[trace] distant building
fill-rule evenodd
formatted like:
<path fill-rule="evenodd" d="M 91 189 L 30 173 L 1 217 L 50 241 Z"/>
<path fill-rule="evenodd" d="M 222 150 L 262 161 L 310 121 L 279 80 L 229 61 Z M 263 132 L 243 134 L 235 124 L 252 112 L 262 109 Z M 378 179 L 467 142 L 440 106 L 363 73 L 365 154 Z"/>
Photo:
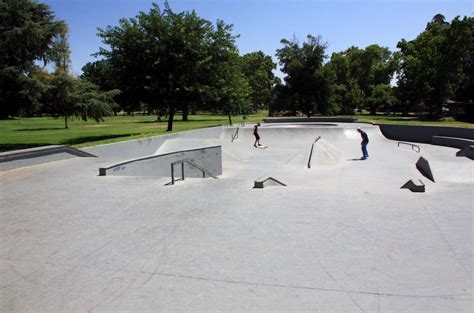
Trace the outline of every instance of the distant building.
<path fill-rule="evenodd" d="M 449 99 L 451 100 L 447 100 L 445 105 L 443 105 L 443 111 L 448 114 L 447 115 L 455 117 L 462 117 L 466 118 L 470 120 L 474 120 L 474 103 L 470 102 L 462 102 L 453 100 Z"/>

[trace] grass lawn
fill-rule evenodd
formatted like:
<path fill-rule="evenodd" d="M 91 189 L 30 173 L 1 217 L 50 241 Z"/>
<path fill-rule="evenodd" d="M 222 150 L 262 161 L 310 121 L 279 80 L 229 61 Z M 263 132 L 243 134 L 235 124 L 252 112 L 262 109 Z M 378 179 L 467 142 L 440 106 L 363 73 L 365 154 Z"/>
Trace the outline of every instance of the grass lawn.
<path fill-rule="evenodd" d="M 76 147 L 82 147 L 128 140 L 202 128 L 228 124 L 228 117 L 224 115 L 199 114 L 188 116 L 189 122 L 181 122 L 181 115 L 175 115 L 172 132 L 166 132 L 167 121 L 156 122 L 156 116 L 146 116 L 140 115 L 107 117 L 104 122 L 98 123 L 92 120 L 86 122 L 79 119 L 70 120 L 68 123 L 69 129 L 64 129 L 64 120 L 47 117 L 29 118 L 18 118 L 6 120 L 0 120 L 0 151 L 5 151 L 57 144 L 64 144 Z M 247 117 L 246 122 L 260 121 L 267 116 L 267 111 L 262 111 Z M 232 116 L 233 124 L 242 121 L 242 116 Z"/>
<path fill-rule="evenodd" d="M 37 118 L 18 118 L 7 120 L 0 120 L 0 151 L 6 151 L 53 144 L 64 144 L 76 147 L 82 147 L 166 134 L 167 121 L 155 122 L 155 116 L 145 116 L 141 115 L 125 116 L 106 117 L 105 122 L 97 123 L 93 120 L 85 122 L 78 119 L 69 121 L 69 129 L 65 129 L 63 118 L 56 119 L 47 117 Z M 392 117 L 382 116 L 355 115 L 343 117 L 353 117 L 365 122 L 420 125 L 468 127 L 473 128 L 474 124 L 459 122 L 449 118 L 443 121 L 425 121 L 415 118 L 405 118 L 397 116 Z M 189 122 L 181 122 L 181 116 L 177 115 L 173 124 L 173 132 L 178 132 L 220 125 L 227 125 L 228 121 L 227 116 L 206 114 L 201 113 L 196 115 L 189 115 Z M 253 122 L 260 121 L 267 116 L 267 111 L 262 111 L 247 117 L 246 122 Z M 231 119 L 235 123 L 242 121 L 242 116 L 235 116 Z"/>

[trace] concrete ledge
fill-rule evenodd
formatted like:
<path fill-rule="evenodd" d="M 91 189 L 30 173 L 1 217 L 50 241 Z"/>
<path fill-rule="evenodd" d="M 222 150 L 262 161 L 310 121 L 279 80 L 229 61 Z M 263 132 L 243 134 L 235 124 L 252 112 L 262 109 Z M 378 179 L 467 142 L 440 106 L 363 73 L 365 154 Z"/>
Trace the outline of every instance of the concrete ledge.
<path fill-rule="evenodd" d="M 113 175 L 126 176 L 159 177 L 167 177 L 171 176 L 171 163 L 185 159 L 189 160 L 214 176 L 222 175 L 222 153 L 221 146 L 209 146 L 201 148 L 176 151 L 128 160 L 105 167 L 99 168 L 99 176 Z M 194 167 L 187 164 L 185 168 L 186 177 L 202 177 L 202 172 Z M 175 175 L 182 175 L 179 170 Z"/>
<path fill-rule="evenodd" d="M 393 140 L 413 142 L 427 143 L 431 144 L 434 136 L 438 136 L 460 138 L 474 140 L 474 129 L 472 128 L 426 126 L 407 125 L 378 124 L 383 135 L 387 138 Z"/>
<path fill-rule="evenodd" d="M 418 180 L 420 184 L 421 185 L 416 185 L 413 179 L 412 179 L 408 181 L 407 182 L 399 188 L 404 189 L 408 189 L 413 192 L 425 192 L 425 187 L 424 183 L 420 180 Z"/>
<path fill-rule="evenodd" d="M 356 122 L 359 120 L 352 118 L 333 118 L 327 117 L 329 118 L 321 117 L 312 117 L 310 118 L 266 118 L 262 120 L 266 123 L 294 123 L 315 122 L 332 122 L 349 123 Z"/>
<path fill-rule="evenodd" d="M 464 138 L 460 138 L 443 136 L 433 136 L 432 139 L 432 144 L 435 145 L 446 146 L 448 147 L 459 148 L 461 149 L 466 146 L 470 146 L 474 145 L 474 140 Z"/>
<path fill-rule="evenodd" d="M 255 181 L 254 182 L 254 186 L 253 188 L 261 189 L 267 186 L 287 186 L 287 185 L 276 179 L 272 177 L 267 177 L 266 179 L 262 179 L 260 178 Z"/>
<path fill-rule="evenodd" d="M 66 145 L 52 145 L 50 146 L 46 146 L 12 151 L 0 153 L 0 170 L 7 170 L 27 166 L 51 162 L 70 158 L 75 156 L 78 157 L 97 157 L 94 155 L 86 152 Z"/>
<path fill-rule="evenodd" d="M 421 157 L 420 157 L 417 162 L 416 165 L 417 169 L 419 170 L 422 175 L 434 182 L 435 182 L 435 180 L 429 163 L 425 158 Z"/>
<path fill-rule="evenodd" d="M 472 160 L 474 160 L 474 145 L 470 145 L 464 147 L 456 153 L 456 156 L 459 157 L 466 157 Z"/>

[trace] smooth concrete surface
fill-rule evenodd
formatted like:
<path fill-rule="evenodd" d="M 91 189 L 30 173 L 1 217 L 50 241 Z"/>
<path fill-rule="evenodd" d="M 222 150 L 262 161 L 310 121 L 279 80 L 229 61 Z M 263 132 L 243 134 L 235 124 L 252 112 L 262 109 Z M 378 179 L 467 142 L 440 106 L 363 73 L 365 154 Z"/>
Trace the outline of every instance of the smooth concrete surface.
<path fill-rule="evenodd" d="M 473 236 L 473 168 L 471 159 L 456 157 L 454 148 L 419 144 L 423 154 L 436 174 L 436 183 L 426 181 L 426 193 L 413 193 L 400 188 L 407 180 L 423 178 L 414 165 L 420 155 L 408 147 L 397 147 L 397 142 L 385 139 L 377 126 L 352 123 L 329 127 L 268 127 L 264 123 L 260 129 L 261 141 L 268 149 L 253 148 L 252 124 L 242 128 L 238 140 L 230 141 L 235 128 L 222 128 L 217 136 L 222 148 L 223 172 L 219 179 L 189 178 L 170 187 L 168 178 L 97 176 L 97 169 L 116 161 L 120 156 L 119 148 L 111 157 L 76 158 L 0 172 L 0 278 L 0 304 L 4 312 L 407 312 L 472 312 Z M 369 160 L 360 161 L 360 137 L 355 127 L 362 127 L 369 135 Z M 288 186 L 253 189 L 253 182 L 260 177 L 276 177 Z M 311 146 L 317 136 L 322 136 L 313 153 L 320 153 L 319 162 L 313 159 L 311 169 L 306 168 Z M 125 150 L 123 160 L 130 159 Z"/>
<path fill-rule="evenodd" d="M 184 138 L 202 138 L 206 139 L 219 138 L 222 130 L 221 126 L 214 127 L 184 132 L 165 135 L 141 139 L 127 141 L 118 143 L 101 145 L 81 149 L 87 152 L 102 157 L 107 158 L 130 159 L 153 155 L 160 146 L 165 142 L 171 139 Z"/>
<path fill-rule="evenodd" d="M 78 149 L 65 145 L 52 145 L 48 146 L 45 146 L 0 153 L 0 171 L 13 169 L 28 166 L 61 160 L 76 157 L 95 157 L 94 155 Z"/>
<path fill-rule="evenodd" d="M 329 122 L 348 123 L 357 122 L 357 119 L 353 118 L 325 117 L 314 117 L 306 118 L 308 117 L 300 118 L 293 117 L 287 118 L 280 118 L 282 117 L 273 118 L 269 117 L 271 118 L 266 118 L 265 117 L 264 122 L 268 124 L 271 123 L 295 123 L 299 122 L 301 123 L 322 122 Z"/>

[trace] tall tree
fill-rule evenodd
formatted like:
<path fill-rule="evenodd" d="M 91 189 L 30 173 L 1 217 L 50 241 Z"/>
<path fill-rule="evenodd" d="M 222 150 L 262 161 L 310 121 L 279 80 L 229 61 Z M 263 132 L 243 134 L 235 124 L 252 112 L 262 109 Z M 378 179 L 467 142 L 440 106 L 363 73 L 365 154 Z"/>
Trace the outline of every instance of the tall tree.
<path fill-rule="evenodd" d="M 19 109 L 18 103 L 24 103 L 22 94 L 32 85 L 28 77 L 34 69 L 34 61 L 41 60 L 48 62 L 55 54 L 57 40 L 67 32 L 66 25 L 63 21 L 56 19 L 53 13 L 47 5 L 30 0 L 0 0 L 0 116 L 6 117 L 17 113 Z"/>
<path fill-rule="evenodd" d="M 442 21 L 439 17 L 435 16 L 432 21 L 428 23 L 425 30 L 412 41 L 401 40 L 397 45 L 401 52 L 401 67 L 398 78 L 398 94 L 405 111 L 414 106 L 422 106 L 430 115 L 442 113 L 442 105 L 448 98 L 452 97 L 466 75 L 463 71 L 465 67 L 464 61 L 470 58 L 472 52 L 473 18 L 465 17 L 461 20 L 458 16 L 450 24 Z"/>
<path fill-rule="evenodd" d="M 276 65 L 270 56 L 265 55 L 261 50 L 243 55 L 241 58 L 241 65 L 242 71 L 248 81 L 251 89 L 251 93 L 250 96 L 254 111 L 268 105 L 271 98 L 272 89 L 275 83 L 275 77 L 272 70 L 276 69 Z"/>
<path fill-rule="evenodd" d="M 308 117 L 318 112 L 324 114 L 330 113 L 331 109 L 329 105 L 330 93 L 330 80 L 325 74 L 323 66 L 323 62 L 325 58 L 325 51 L 327 47 L 327 43 L 323 42 L 320 36 L 316 37 L 308 35 L 307 40 L 301 46 L 295 38 L 290 41 L 286 39 L 280 40 L 284 47 L 277 50 L 276 54 L 282 67 L 282 72 L 286 74 L 284 80 L 291 95 L 300 110 Z"/>
<path fill-rule="evenodd" d="M 245 92 L 233 90 L 239 86 L 244 88 L 245 84 L 239 83 L 239 72 L 234 69 L 238 65 L 236 57 L 235 36 L 231 35 L 232 26 L 218 20 L 215 29 L 212 23 L 200 17 L 194 11 L 174 13 L 166 1 L 163 10 L 155 3 L 148 13 L 140 12 L 136 18 L 120 20 L 119 26 L 99 30 L 99 35 L 110 50 L 103 49 L 98 53 L 104 56 L 111 66 L 113 73 L 128 85 L 128 90 L 142 90 L 135 99 L 150 103 L 158 110 L 165 108 L 168 113 L 168 131 L 172 130 L 175 111 L 182 108 L 185 117 L 194 98 L 202 101 L 220 99 L 228 102 L 223 105 L 235 105 L 235 97 L 243 96 Z M 227 89 L 222 88 L 218 90 L 214 88 L 224 81 Z"/>

